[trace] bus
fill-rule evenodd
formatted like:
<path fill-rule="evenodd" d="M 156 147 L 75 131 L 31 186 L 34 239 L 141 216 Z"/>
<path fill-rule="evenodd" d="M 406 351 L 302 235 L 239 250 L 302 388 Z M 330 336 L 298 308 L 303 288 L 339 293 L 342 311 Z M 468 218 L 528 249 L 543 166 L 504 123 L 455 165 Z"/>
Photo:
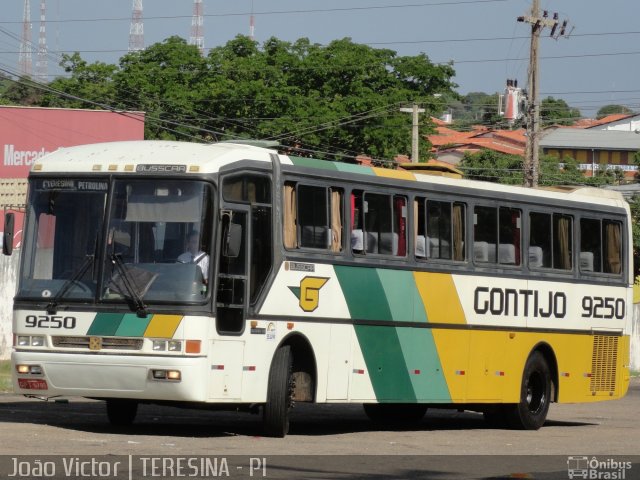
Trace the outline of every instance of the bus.
<path fill-rule="evenodd" d="M 78 396 L 104 400 L 109 421 L 116 426 L 133 423 L 139 404 L 154 403 L 260 412 L 265 434 L 282 437 L 288 433 L 290 411 L 298 402 L 363 404 L 366 415 L 378 422 L 418 422 L 429 408 L 454 408 L 482 412 L 490 426 L 535 430 L 544 424 L 551 402 L 589 402 L 622 398 L 628 389 L 632 300 L 632 238 L 629 206 L 618 193 L 594 188 L 524 188 L 435 175 L 419 170 L 379 168 L 287 155 L 268 145 L 247 142 L 204 144 L 158 141 L 130 141 L 62 148 L 36 161 L 31 170 L 18 284 L 13 311 L 12 382 L 16 393 L 43 398 Z M 11 214 L 5 221 L 5 254 L 11 254 Z M 181 261 L 190 244 L 199 259 Z"/>

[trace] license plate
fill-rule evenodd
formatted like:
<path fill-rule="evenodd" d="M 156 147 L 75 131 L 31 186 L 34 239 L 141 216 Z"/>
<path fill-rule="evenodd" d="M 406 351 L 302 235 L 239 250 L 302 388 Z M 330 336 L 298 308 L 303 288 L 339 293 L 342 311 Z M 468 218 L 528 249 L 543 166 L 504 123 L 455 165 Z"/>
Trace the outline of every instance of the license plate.
<path fill-rule="evenodd" d="M 46 381 L 42 379 L 26 379 L 20 378 L 22 379 L 18 379 L 18 384 L 19 388 L 23 389 L 36 390 L 47 390 L 48 386 Z"/>

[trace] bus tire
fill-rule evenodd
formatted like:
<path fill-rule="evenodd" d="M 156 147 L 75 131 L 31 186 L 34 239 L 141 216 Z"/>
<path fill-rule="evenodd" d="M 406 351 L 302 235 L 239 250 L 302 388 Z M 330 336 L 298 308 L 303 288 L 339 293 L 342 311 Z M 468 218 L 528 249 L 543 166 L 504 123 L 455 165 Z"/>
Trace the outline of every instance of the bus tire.
<path fill-rule="evenodd" d="M 384 425 L 407 425 L 418 422 L 423 418 L 427 411 L 427 406 L 423 404 L 401 404 L 367 403 L 362 405 L 365 413 L 373 423 Z"/>
<path fill-rule="evenodd" d="M 116 399 L 107 399 L 106 404 L 107 415 L 111 425 L 122 427 L 125 426 L 130 426 L 133 422 L 137 414 L 138 402 L 132 400 Z"/>
<path fill-rule="evenodd" d="M 269 374 L 267 393 L 267 399 L 263 409 L 263 423 L 264 431 L 267 436 L 278 437 L 284 437 L 288 433 L 289 427 L 289 413 L 292 407 L 292 394 L 293 390 L 292 379 L 292 359 L 291 348 L 287 345 L 277 349 L 273 359 Z"/>
<path fill-rule="evenodd" d="M 551 376 L 549 367 L 542 353 L 535 351 L 528 358 L 524 368 L 519 403 L 506 407 L 508 421 L 510 426 L 515 429 L 530 430 L 537 430 L 543 426 L 549 409 L 551 398 Z"/>
<path fill-rule="evenodd" d="M 502 405 L 496 405 L 493 409 L 485 410 L 483 413 L 484 420 L 489 428 L 499 429 L 508 428 L 509 426 L 507 415 Z"/>

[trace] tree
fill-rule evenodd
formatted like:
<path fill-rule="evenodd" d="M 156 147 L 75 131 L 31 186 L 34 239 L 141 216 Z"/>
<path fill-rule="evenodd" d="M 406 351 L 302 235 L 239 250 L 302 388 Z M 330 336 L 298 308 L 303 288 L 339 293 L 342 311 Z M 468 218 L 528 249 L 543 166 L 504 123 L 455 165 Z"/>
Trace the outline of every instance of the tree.
<path fill-rule="evenodd" d="M 452 111 L 455 126 L 462 129 L 470 128 L 472 125 L 479 124 L 490 126 L 499 125 L 504 123 L 504 118 L 500 116 L 498 111 L 499 97 L 498 93 L 488 94 L 481 92 L 471 92 L 463 96 L 458 100 L 454 100 L 449 104 Z"/>
<path fill-rule="evenodd" d="M 466 178 L 515 185 L 523 185 L 523 158 L 517 155 L 507 155 L 486 149 L 479 152 L 465 154 L 459 166 L 464 172 Z M 585 177 L 579 169 L 579 163 L 570 158 L 564 158 L 561 163 L 557 157 L 543 154 L 540 158 L 540 172 L 539 185 L 544 186 L 565 185 L 576 186 L 583 185 L 600 186 L 619 183 L 622 171 L 607 170 L 600 172 L 594 177 Z"/>
<path fill-rule="evenodd" d="M 600 119 L 612 114 L 632 114 L 633 111 L 626 107 L 622 105 L 615 104 L 611 104 L 602 107 L 597 111 L 596 116 L 597 119 Z"/>
<path fill-rule="evenodd" d="M 9 105 L 33 106 L 40 105 L 42 98 L 42 92 L 34 82 L 30 78 L 25 76 L 15 81 L 10 81 L 4 90 L 3 97 Z"/>
<path fill-rule="evenodd" d="M 60 64 L 66 72 L 72 75 L 68 78 L 59 77 L 48 84 L 50 90 L 45 93 L 41 102 L 41 106 L 52 107 L 81 108 L 96 109 L 115 104 L 115 93 L 113 83 L 113 77 L 118 67 L 100 62 L 95 62 L 89 65 L 77 52 L 71 55 L 63 54 Z"/>
<path fill-rule="evenodd" d="M 238 36 L 223 46 L 212 49 L 204 59 L 195 48 L 178 37 L 171 37 L 142 51 L 129 53 L 122 57 L 118 66 L 99 63 L 88 64 L 77 54 L 64 57 L 63 65 L 71 78 L 55 80 L 50 86 L 60 93 L 46 94 L 42 104 L 49 106 L 96 108 L 106 104 L 119 109 L 146 111 L 146 138 L 187 139 L 206 141 L 237 138 L 277 139 L 292 148 L 326 152 L 325 156 L 339 158 L 361 154 L 390 159 L 399 154 L 409 154 L 411 147 L 411 116 L 399 111 L 400 107 L 416 102 L 427 111 L 421 117 L 421 129 L 424 134 L 432 127 L 428 116 L 442 112 L 446 104 L 443 99 L 455 97 L 453 78 L 455 73 L 451 65 L 433 65 L 426 55 L 398 56 L 393 50 L 379 49 L 354 43 L 348 38 L 334 41 L 325 46 L 311 43 L 305 38 L 292 43 L 270 38 L 261 45 L 245 36 Z M 427 156 L 428 143 L 421 138 L 422 155 Z"/>
<path fill-rule="evenodd" d="M 203 95 L 206 64 L 196 45 L 188 45 L 184 39 L 174 36 L 150 46 L 144 50 L 128 53 L 120 59 L 119 69 L 113 74 L 113 87 L 118 107 L 125 109 L 146 111 L 145 138 L 152 139 L 182 139 L 209 140 L 209 136 L 202 130 L 206 113 L 195 110 L 196 103 Z"/>
<path fill-rule="evenodd" d="M 541 101 L 540 115 L 542 124 L 551 125 L 549 124 L 564 125 L 570 125 L 580 118 L 581 114 L 579 110 L 571 107 L 563 100 L 554 98 L 549 96 Z"/>
<path fill-rule="evenodd" d="M 470 153 L 466 152 L 458 167 L 464 172 L 465 178 L 515 185 L 522 185 L 524 180 L 523 173 L 523 158 L 517 155 L 511 155 L 499 153 L 492 150 L 484 149 L 479 152 Z"/>

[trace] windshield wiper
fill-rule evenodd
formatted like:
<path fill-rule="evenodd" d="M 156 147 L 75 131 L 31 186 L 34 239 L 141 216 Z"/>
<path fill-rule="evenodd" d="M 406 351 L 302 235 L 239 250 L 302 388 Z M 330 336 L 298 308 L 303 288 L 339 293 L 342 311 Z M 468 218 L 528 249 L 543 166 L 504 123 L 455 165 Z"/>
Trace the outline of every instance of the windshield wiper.
<path fill-rule="evenodd" d="M 67 292 L 86 272 L 93 262 L 95 258 L 94 254 L 89 254 L 85 259 L 73 276 L 66 281 L 56 295 L 50 301 L 46 308 L 47 313 L 50 315 L 56 314 L 59 301 L 65 296 Z"/>
<path fill-rule="evenodd" d="M 147 307 L 144 303 L 141 295 L 136 288 L 136 283 L 122 260 L 122 259 L 120 254 L 111 253 L 111 262 L 114 264 L 119 275 L 120 282 L 116 285 L 120 291 L 121 290 L 120 286 L 123 285 L 130 298 L 133 300 L 137 316 L 144 319 L 148 314 Z M 155 274 L 148 283 L 149 284 L 155 280 Z M 111 282 L 115 283 L 113 278 Z M 120 293 L 126 293 L 121 291 Z"/>

